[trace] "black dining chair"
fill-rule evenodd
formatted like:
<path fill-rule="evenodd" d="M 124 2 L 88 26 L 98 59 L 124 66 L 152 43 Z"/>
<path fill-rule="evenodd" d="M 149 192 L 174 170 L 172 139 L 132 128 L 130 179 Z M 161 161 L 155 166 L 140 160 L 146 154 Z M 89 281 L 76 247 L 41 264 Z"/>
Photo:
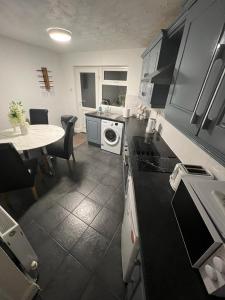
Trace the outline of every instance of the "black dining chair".
<path fill-rule="evenodd" d="M 47 147 L 48 154 L 55 157 L 58 157 L 69 160 L 71 155 L 72 155 L 74 162 L 75 160 L 75 158 L 73 150 L 73 141 L 75 122 L 77 121 L 77 117 L 75 116 L 73 116 L 68 120 L 67 121 L 65 129 L 65 134 L 63 138 L 56 142 L 48 146 Z"/>
<path fill-rule="evenodd" d="M 20 155 L 15 148 L 11 143 L 2 143 L 0 146 L 0 164 L 1 168 L 0 177 L 0 193 L 4 194 L 11 191 L 20 189 L 31 188 L 34 197 L 37 201 L 38 196 L 35 185 L 35 180 L 37 172 L 38 165 L 36 159 L 27 160 L 23 161 Z"/>
<path fill-rule="evenodd" d="M 44 124 L 48 124 L 48 110 L 46 109 L 31 109 L 29 110 L 30 118 L 30 123 L 31 125 Z"/>
<path fill-rule="evenodd" d="M 72 115 L 62 115 L 61 118 L 61 122 L 62 126 L 64 129 L 65 131 L 66 129 L 68 121 L 70 121 L 70 119 L 74 116 Z"/>

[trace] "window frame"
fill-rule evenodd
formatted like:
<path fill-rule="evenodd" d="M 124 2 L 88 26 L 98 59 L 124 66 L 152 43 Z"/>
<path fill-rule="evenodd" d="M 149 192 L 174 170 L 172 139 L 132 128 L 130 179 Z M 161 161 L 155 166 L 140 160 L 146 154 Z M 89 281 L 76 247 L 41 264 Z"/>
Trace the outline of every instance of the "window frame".
<path fill-rule="evenodd" d="M 102 91 L 103 85 L 120 86 L 126 86 L 126 87 L 128 90 L 128 67 L 124 66 L 113 66 L 108 67 L 103 67 L 101 68 L 99 84 L 99 105 L 104 108 L 109 107 L 115 109 L 120 109 L 125 107 L 123 106 L 118 106 L 108 105 L 102 104 Z M 127 73 L 127 79 L 125 80 L 104 80 L 104 72 L 107 71 L 126 71 Z M 127 90 L 126 91 L 126 95 L 127 95 Z M 125 102 L 126 100 L 126 96 L 125 97 Z"/>

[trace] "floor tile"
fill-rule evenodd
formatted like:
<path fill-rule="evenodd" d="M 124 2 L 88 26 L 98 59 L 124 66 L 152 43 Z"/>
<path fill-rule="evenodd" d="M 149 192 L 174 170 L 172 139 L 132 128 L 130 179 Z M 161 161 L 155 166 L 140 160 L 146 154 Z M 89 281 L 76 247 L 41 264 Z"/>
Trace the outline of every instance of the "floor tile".
<path fill-rule="evenodd" d="M 92 271 L 94 271 L 94 270 L 100 262 L 104 255 L 109 244 L 109 241 L 103 236 L 90 227 L 84 232 L 84 233 L 77 243 L 75 245 L 71 251 L 71 254 L 82 264 L 87 268 Z"/>
<path fill-rule="evenodd" d="M 87 228 L 87 225 L 79 219 L 72 214 L 70 214 L 66 219 L 56 227 L 52 233 L 53 238 L 57 240 L 64 248 L 68 250 L 72 248 L 72 246 L 76 243 L 83 233 Z"/>
<path fill-rule="evenodd" d="M 63 262 L 60 267 L 54 275 L 53 279 L 48 286 L 48 289 L 45 290 L 42 295 L 43 300 L 79 300 L 90 278 L 90 273 L 78 262 L 70 255 L 68 255 Z"/>
<path fill-rule="evenodd" d="M 88 167 L 85 173 L 86 176 L 92 180 L 96 181 L 94 182 L 100 183 L 102 180 L 105 174 L 105 168 L 101 169 L 98 166 L 98 165 L 91 163 Z"/>
<path fill-rule="evenodd" d="M 90 281 L 81 298 L 81 300 L 115 300 L 118 298 L 116 298 L 107 290 L 102 281 L 99 280 L 94 276 Z"/>
<path fill-rule="evenodd" d="M 71 212 L 76 208 L 85 197 L 86 196 L 76 191 L 72 191 L 74 192 L 70 192 L 61 197 L 58 198 L 57 201 L 59 205 L 68 210 Z"/>
<path fill-rule="evenodd" d="M 119 180 L 120 180 L 121 184 L 123 180 L 123 177 L 122 168 L 119 166 L 115 168 L 111 168 L 110 172 L 108 173 L 113 177 L 114 177 Z"/>
<path fill-rule="evenodd" d="M 76 208 L 73 212 L 74 216 L 75 215 L 83 221 L 89 224 L 91 223 L 100 211 L 103 208 L 95 202 L 87 198 L 85 198 Z"/>
<path fill-rule="evenodd" d="M 85 143 L 75 149 L 76 163 L 69 169 L 66 160 L 58 159 L 53 162 L 56 172 L 54 177 L 45 176 L 39 189 L 39 201 L 30 201 L 30 193 L 16 193 L 17 199 L 12 194 L 12 202 L 18 204 L 12 207 L 18 212 L 19 223 L 39 258 L 39 270 L 40 276 L 39 280 L 42 290 L 38 299 L 47 300 L 82 300 L 115 300 L 123 299 L 123 289 L 124 285 L 122 279 L 120 246 L 121 230 L 121 218 L 124 200 L 122 196 L 123 189 L 122 180 L 121 156 L 110 153 Z M 94 199 L 88 198 L 90 193 Z M 86 223 L 90 223 L 89 228 Z"/>
<path fill-rule="evenodd" d="M 56 226 L 64 220 L 69 213 L 69 212 L 60 206 L 56 204 L 48 209 L 43 213 L 44 214 L 35 220 L 50 233 Z"/>
<path fill-rule="evenodd" d="M 116 246 L 120 248 L 121 248 L 121 230 L 122 224 L 120 224 L 117 229 L 116 233 L 114 234 L 113 239 L 111 243 L 112 246 Z"/>
<path fill-rule="evenodd" d="M 76 184 L 76 190 L 81 193 L 85 195 L 86 196 L 91 193 L 94 188 L 96 187 L 97 183 L 94 181 L 87 178 L 84 178 L 84 179 Z"/>
<path fill-rule="evenodd" d="M 54 273 L 58 268 L 67 254 L 67 253 L 57 242 L 50 238 L 46 241 L 47 242 L 42 243 L 36 250 L 39 260 L 39 276 L 38 283 L 42 289 L 46 288 L 47 285 L 53 277 Z"/>
<path fill-rule="evenodd" d="M 38 224 L 35 221 L 31 220 L 29 224 L 23 230 L 28 240 L 35 251 L 45 242 L 50 238 L 46 231 Z"/>
<path fill-rule="evenodd" d="M 56 201 L 55 201 L 54 197 L 52 197 L 51 193 L 47 193 L 47 195 L 43 196 L 36 201 L 33 205 L 28 208 L 24 214 L 20 219 L 19 222 L 21 226 L 26 225 L 27 220 L 28 222 L 32 219 L 34 220 L 38 218 L 40 216 L 47 210 L 52 206 L 53 206 Z"/>
<path fill-rule="evenodd" d="M 51 189 L 51 194 L 54 194 L 56 198 L 56 199 L 61 195 L 65 193 L 70 189 L 73 187 L 74 183 L 72 179 L 73 178 L 65 177 L 60 177 L 57 183 Z"/>
<path fill-rule="evenodd" d="M 115 191 L 109 200 L 107 201 L 105 206 L 116 213 L 122 218 L 124 210 L 124 195 L 120 190 L 116 190 L 118 191 Z"/>
<path fill-rule="evenodd" d="M 111 239 L 115 232 L 117 228 L 119 223 L 120 223 L 120 219 L 117 214 L 106 208 L 103 208 L 91 224 L 91 228 L 92 227 L 98 231 L 99 233 L 103 234 L 106 238 Z"/>
<path fill-rule="evenodd" d="M 108 174 L 104 174 L 106 175 L 103 177 L 101 182 L 102 184 L 112 186 L 117 188 L 121 183 L 121 179 L 119 178 L 114 177 Z"/>
<path fill-rule="evenodd" d="M 113 246 L 114 247 L 110 247 L 106 255 L 103 259 L 97 270 L 97 274 L 100 280 L 101 280 L 105 283 L 107 288 L 114 296 L 120 298 L 118 299 L 123 299 L 125 291 L 125 285 L 123 282 L 122 277 L 121 256 L 121 252 L 119 247 Z"/>
<path fill-rule="evenodd" d="M 109 199 L 112 195 L 114 191 L 114 188 L 110 186 L 106 186 L 102 184 L 99 184 L 89 195 L 88 197 L 95 201 L 101 205 L 104 205 Z"/>

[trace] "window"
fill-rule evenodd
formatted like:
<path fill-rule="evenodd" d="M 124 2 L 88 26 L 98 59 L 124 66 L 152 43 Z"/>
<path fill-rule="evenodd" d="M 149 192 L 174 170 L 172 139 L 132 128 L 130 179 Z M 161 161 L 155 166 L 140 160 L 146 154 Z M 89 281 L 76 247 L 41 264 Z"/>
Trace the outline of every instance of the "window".
<path fill-rule="evenodd" d="M 122 81 L 126 81 L 127 79 L 127 71 L 104 71 L 104 80 Z"/>
<path fill-rule="evenodd" d="M 82 106 L 85 107 L 96 108 L 96 100 L 95 81 L 95 73 L 85 73 L 81 72 L 80 74 L 80 78 L 81 94 Z"/>
<path fill-rule="evenodd" d="M 123 67 L 118 67 L 108 68 L 104 67 L 103 69 L 102 67 L 102 77 L 100 85 L 101 99 L 101 103 L 102 105 L 106 105 L 118 107 L 124 107 L 125 105 L 125 101 L 127 89 L 127 72 L 128 72 L 127 68 Z"/>

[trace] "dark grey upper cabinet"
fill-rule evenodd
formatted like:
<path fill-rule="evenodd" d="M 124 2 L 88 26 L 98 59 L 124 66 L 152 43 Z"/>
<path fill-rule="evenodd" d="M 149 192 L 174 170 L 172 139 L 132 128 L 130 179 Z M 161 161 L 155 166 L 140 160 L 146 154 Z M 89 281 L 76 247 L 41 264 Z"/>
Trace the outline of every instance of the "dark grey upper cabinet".
<path fill-rule="evenodd" d="M 225 101 L 225 53 L 222 54 L 220 61 L 220 65 L 221 75 L 217 82 L 216 87 L 212 90 L 210 103 L 203 120 L 201 124 L 200 130 L 198 136 L 203 145 L 219 158 L 225 161 Z M 222 51 L 224 52 L 224 48 Z"/>
<path fill-rule="evenodd" d="M 157 43 L 152 49 L 148 51 L 143 54 L 143 61 L 141 79 L 139 94 L 139 96 L 143 101 L 146 105 L 149 105 L 151 101 L 152 93 L 153 89 L 153 85 L 150 80 L 149 78 L 150 76 L 157 68 L 159 56 L 162 40 L 160 39 Z"/>
<path fill-rule="evenodd" d="M 166 118 L 178 128 L 184 132 L 193 135 L 197 135 L 210 101 L 211 101 L 211 92 L 216 83 L 217 77 L 220 72 L 221 64 L 218 53 L 218 44 L 222 36 L 225 20 L 225 1 L 221 0 L 199 0 L 196 4 L 192 6 L 187 17 L 180 47 L 175 67 L 174 76 L 167 101 L 166 114 Z"/>
<path fill-rule="evenodd" d="M 156 40 L 152 42 L 148 49 L 146 49 L 142 56 L 143 58 L 143 64 L 139 96 L 147 106 L 151 106 L 153 108 L 164 108 L 165 106 L 173 73 L 174 68 L 177 55 L 181 40 L 183 29 L 179 26 L 179 30 L 176 30 L 171 37 L 167 30 L 161 30 L 160 34 Z M 179 24 L 180 26 L 180 18 L 179 20 Z"/>

